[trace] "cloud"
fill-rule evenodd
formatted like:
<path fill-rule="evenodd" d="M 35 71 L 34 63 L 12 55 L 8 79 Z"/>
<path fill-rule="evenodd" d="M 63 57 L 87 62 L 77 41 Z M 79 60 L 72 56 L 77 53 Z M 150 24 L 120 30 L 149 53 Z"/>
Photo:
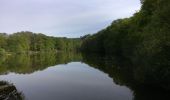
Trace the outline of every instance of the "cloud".
<path fill-rule="evenodd" d="M 102 29 L 107 26 L 114 20 L 118 18 L 122 18 L 131 16 L 135 12 L 140 9 L 140 1 L 138 0 L 88 0 L 90 1 L 84 0 L 11 0 L 1 0 L 0 3 L 0 32 L 4 32 L 11 33 L 19 31 L 31 31 L 53 36 L 70 37 L 78 37 L 84 35 L 88 33 L 94 33 Z"/>

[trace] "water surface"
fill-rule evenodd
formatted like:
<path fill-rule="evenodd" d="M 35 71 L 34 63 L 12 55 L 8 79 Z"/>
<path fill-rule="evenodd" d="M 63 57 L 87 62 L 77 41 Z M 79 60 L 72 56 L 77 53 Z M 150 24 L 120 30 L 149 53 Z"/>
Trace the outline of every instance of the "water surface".
<path fill-rule="evenodd" d="M 10 73 L 6 75 L 2 75 L 1 74 L 0 79 L 3 80 L 13 83 L 20 92 L 21 90 L 24 95 L 26 100 L 78 100 L 114 100 L 112 99 L 121 100 L 131 100 L 132 98 L 132 92 L 127 87 L 123 86 L 116 85 L 110 77 L 106 74 L 83 63 L 79 62 L 71 62 L 71 63 L 60 65 L 53 66 L 46 69 L 29 74 L 24 74 Z"/>
<path fill-rule="evenodd" d="M 45 54 L 27 55 L 18 55 L 6 57 L 1 60 L 0 65 L 0 88 L 3 82 L 7 82 L 6 85 L 12 85 L 17 92 L 23 100 L 156 100 L 163 99 L 168 97 L 169 99 L 169 94 L 155 90 L 147 90 L 139 88 L 138 87 L 131 77 L 131 70 L 129 70 L 129 67 L 120 67 L 116 65 L 114 60 L 107 59 L 102 57 L 86 56 L 80 54 L 68 53 L 62 53 L 58 54 L 52 53 L 53 54 L 47 53 L 49 54 L 43 53 Z M 19 100 L 21 99 L 16 99 Z"/>

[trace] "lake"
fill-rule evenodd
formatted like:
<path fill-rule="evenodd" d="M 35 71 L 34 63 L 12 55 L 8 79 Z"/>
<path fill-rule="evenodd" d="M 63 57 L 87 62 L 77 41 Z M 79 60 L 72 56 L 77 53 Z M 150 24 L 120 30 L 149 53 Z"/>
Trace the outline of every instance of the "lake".
<path fill-rule="evenodd" d="M 74 53 L 41 53 L 43 54 L 29 55 L 17 55 L 5 57 L 2 57 L 0 62 L 0 99 L 8 98 L 7 100 L 23 100 L 158 100 L 162 99 L 169 98 L 169 93 L 160 91 L 161 90 L 155 89 L 156 90 L 142 88 L 132 80 L 131 75 L 131 70 L 127 67 L 120 68 L 117 64 L 115 60 L 110 58 L 97 56 L 85 55 Z M 9 91 L 7 94 L 1 91 L 5 86 L 6 92 Z M 14 92 L 13 95 L 9 93 Z M 10 88 L 13 87 L 13 89 Z"/>

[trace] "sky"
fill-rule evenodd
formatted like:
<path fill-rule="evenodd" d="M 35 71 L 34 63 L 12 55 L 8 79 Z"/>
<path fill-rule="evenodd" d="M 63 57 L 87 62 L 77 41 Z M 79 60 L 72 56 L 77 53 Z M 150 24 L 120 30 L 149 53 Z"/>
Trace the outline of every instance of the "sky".
<path fill-rule="evenodd" d="M 91 34 L 95 33 L 111 24 L 112 21 L 120 18 L 124 18 L 132 16 L 135 12 L 139 11 L 141 6 L 140 1 L 141 0 L 0 0 L 0 32 L 11 33 L 23 31 L 29 31 L 37 33 L 42 33 L 49 36 L 66 37 L 79 37 L 87 34 Z"/>

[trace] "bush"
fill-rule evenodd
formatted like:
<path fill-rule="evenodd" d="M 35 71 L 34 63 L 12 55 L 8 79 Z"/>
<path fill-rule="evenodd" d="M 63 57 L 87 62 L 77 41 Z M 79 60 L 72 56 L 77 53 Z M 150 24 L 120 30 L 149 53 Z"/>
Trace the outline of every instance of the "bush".
<path fill-rule="evenodd" d="M 4 55 L 5 53 L 5 49 L 0 48 L 0 55 Z"/>

